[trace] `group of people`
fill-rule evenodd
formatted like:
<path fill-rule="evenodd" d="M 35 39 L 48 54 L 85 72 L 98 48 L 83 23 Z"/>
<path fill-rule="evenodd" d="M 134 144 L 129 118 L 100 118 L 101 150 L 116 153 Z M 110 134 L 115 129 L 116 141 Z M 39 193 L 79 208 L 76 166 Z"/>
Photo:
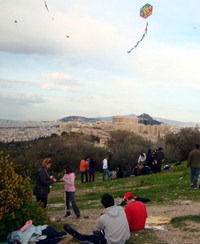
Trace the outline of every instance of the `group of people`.
<path fill-rule="evenodd" d="M 159 148 L 155 154 L 151 152 L 151 150 L 148 151 L 147 155 L 143 153 L 140 156 L 133 172 L 130 164 L 126 163 L 123 171 L 118 167 L 114 175 L 114 172 L 110 173 L 108 166 L 108 156 L 105 156 L 102 162 L 102 181 L 105 181 L 106 174 L 108 180 L 116 178 L 130 177 L 132 173 L 136 175 L 143 174 L 148 174 L 147 168 L 155 172 L 161 172 L 161 166 L 164 161 L 164 156 L 163 149 Z M 41 201 L 43 205 L 45 209 L 47 205 L 47 197 L 50 190 L 50 185 L 57 181 L 52 175 L 50 175 L 49 169 L 51 166 L 52 162 L 50 158 L 43 159 L 43 161 L 41 166 L 37 168 L 36 175 L 36 183 L 34 187 L 33 194 L 35 195 L 38 202 Z M 64 168 L 65 175 L 60 180 L 65 182 L 66 202 L 66 209 L 67 207 L 66 217 L 71 215 L 69 208 L 69 202 L 71 202 L 75 213 L 77 217 L 80 217 L 80 212 L 77 207 L 74 195 L 75 191 L 75 187 L 74 183 L 75 177 L 75 173 L 74 173 L 71 165 L 67 164 Z M 95 178 L 95 169 L 96 163 L 94 157 L 86 157 L 80 161 L 80 167 L 81 181 L 82 183 L 87 182 L 94 182 Z M 146 173 L 144 173 L 144 169 L 146 169 Z M 156 171 L 154 170 L 156 167 Z"/>
<path fill-rule="evenodd" d="M 81 181 L 82 183 L 87 182 L 94 182 L 95 178 L 95 165 L 96 163 L 94 158 L 93 156 L 91 157 L 86 157 L 82 160 L 80 161 L 80 165 Z M 89 174 L 89 178 L 88 176 Z"/>
<path fill-rule="evenodd" d="M 157 173 L 161 172 L 161 168 L 163 163 L 164 163 L 165 158 L 163 150 L 162 146 L 161 148 L 160 146 L 157 150 L 153 151 L 150 148 L 147 153 L 148 154 L 142 153 L 140 155 L 137 163 L 135 166 L 133 173 L 136 176 L 140 175 L 144 175 L 153 173 Z"/>
<path fill-rule="evenodd" d="M 111 171 L 111 179 L 122 178 L 124 178 L 132 176 L 144 175 L 161 172 L 161 167 L 164 162 L 164 155 L 163 148 L 159 147 L 158 150 L 152 151 L 150 148 L 147 153 L 141 153 L 139 156 L 137 163 L 132 167 L 129 163 L 125 163 L 124 167 L 123 168 L 117 167 L 116 170 Z"/>
<path fill-rule="evenodd" d="M 68 224 L 64 225 L 65 231 L 80 241 L 87 241 L 95 244 L 97 243 L 106 244 L 124 244 L 130 238 L 130 231 L 137 231 L 144 228 L 147 216 L 146 206 L 141 201 L 136 201 L 134 196 L 130 191 L 124 195 L 124 200 L 127 205 L 124 210 L 122 207 L 115 205 L 114 198 L 109 194 L 104 194 L 101 199 L 101 203 L 105 207 L 97 221 L 96 225 L 99 231 L 94 231 L 93 235 L 85 235 L 80 233 L 75 230 Z M 49 169 L 52 163 L 49 157 L 42 162 L 42 166 L 38 168 L 36 173 L 37 177 L 35 186 L 32 193 L 36 196 L 36 200 L 42 202 L 44 209 L 47 205 L 47 199 L 50 189 L 50 185 L 57 181 L 51 174 L 50 176 Z M 70 208 L 70 202 L 77 218 L 80 218 L 80 211 L 75 200 L 75 174 L 70 164 L 66 164 L 64 168 L 65 175 L 59 180 L 65 182 L 66 204 L 66 215 L 63 217 L 68 217 L 71 215 Z M 197 190 L 198 178 L 200 171 L 200 145 L 196 144 L 194 149 L 189 154 L 187 166 L 191 168 L 191 187 Z M 153 165 L 157 168 L 156 172 L 160 172 L 162 163 L 164 162 L 164 156 L 163 149 L 159 148 L 157 152 L 153 155 L 150 150 L 146 155 L 139 155 L 138 164 L 143 164 L 144 168 L 146 165 L 152 169 Z M 94 173 L 95 163 L 94 158 L 90 158 L 90 162 L 85 162 L 89 159 L 86 158 L 80 162 L 81 181 L 84 182 L 84 176 L 88 180 L 84 170 L 81 170 L 86 168 L 93 171 L 89 173 L 89 181 L 94 181 Z M 105 175 L 107 174 L 110 180 L 110 173 L 108 170 L 108 157 L 105 157 L 103 161 L 103 173 L 102 180 L 105 180 Z M 129 164 L 126 164 L 127 169 L 129 169 Z M 90 168 L 90 164 L 93 166 Z M 150 158 L 150 154 L 152 154 Z"/>
<path fill-rule="evenodd" d="M 101 202 L 104 208 L 98 220 L 96 225 L 99 230 L 95 231 L 93 235 L 85 235 L 81 234 L 76 231 L 68 224 L 64 225 L 64 228 L 66 232 L 72 235 L 77 239 L 81 241 L 86 241 L 94 243 L 109 244 L 124 244 L 129 239 L 130 235 L 130 231 L 136 231 L 144 228 L 147 216 L 146 206 L 140 201 L 136 201 L 134 196 L 130 191 L 124 195 L 124 200 L 127 205 L 125 210 L 121 207 L 116 205 L 113 196 L 109 194 L 102 194 Z M 51 166 L 52 162 L 49 157 L 42 162 L 42 166 L 38 168 L 36 173 L 37 177 L 33 192 L 36 197 L 37 201 L 42 203 L 44 208 L 47 206 L 47 200 L 48 194 L 50 190 L 50 185 L 57 181 L 51 174 L 50 176 L 49 169 Z M 71 217 L 70 206 L 70 202 L 77 218 L 80 218 L 80 211 L 76 203 L 75 198 L 75 174 L 70 164 L 64 165 L 64 169 L 65 175 L 59 180 L 65 182 L 66 204 L 66 215 L 63 217 Z"/>
<path fill-rule="evenodd" d="M 49 168 L 51 167 L 52 163 L 51 159 L 47 158 L 42 162 L 42 166 L 37 168 L 36 175 L 36 183 L 33 190 L 33 194 L 36 196 L 36 200 L 37 202 L 41 202 L 43 207 L 46 208 L 48 195 L 50 191 L 50 185 L 57 181 L 56 180 L 53 176 L 50 175 Z M 74 212 L 77 218 L 80 218 L 80 212 L 75 199 L 75 174 L 71 165 L 67 163 L 64 167 L 64 174 L 62 178 L 59 180 L 65 182 L 64 189 L 65 187 L 66 209 L 66 213 L 64 217 L 69 217 L 71 216 L 70 207 L 70 202 L 71 204 Z"/>
<path fill-rule="evenodd" d="M 96 226 L 98 230 L 94 231 L 92 235 L 88 235 L 82 234 L 72 228 L 69 224 L 65 224 L 64 227 L 65 231 L 70 234 L 75 238 L 83 242 L 87 242 L 97 244 L 125 244 L 130 237 L 130 231 L 136 231 L 144 229 L 146 221 L 147 216 L 147 212 L 146 207 L 143 203 L 139 201 L 135 201 L 134 193 L 129 192 L 124 195 L 124 199 L 127 205 L 124 210 L 122 207 L 116 205 L 113 196 L 109 194 L 104 194 L 101 199 L 101 202 L 104 208 L 99 217 L 97 221 Z"/>
<path fill-rule="evenodd" d="M 94 182 L 95 178 L 95 169 L 96 163 L 93 156 L 91 157 L 86 157 L 82 160 L 80 162 L 80 167 L 81 181 L 82 183 L 89 182 Z M 102 162 L 102 181 L 105 181 L 105 176 L 107 175 L 108 180 L 110 180 L 110 171 L 108 169 L 108 156 L 105 156 Z"/>

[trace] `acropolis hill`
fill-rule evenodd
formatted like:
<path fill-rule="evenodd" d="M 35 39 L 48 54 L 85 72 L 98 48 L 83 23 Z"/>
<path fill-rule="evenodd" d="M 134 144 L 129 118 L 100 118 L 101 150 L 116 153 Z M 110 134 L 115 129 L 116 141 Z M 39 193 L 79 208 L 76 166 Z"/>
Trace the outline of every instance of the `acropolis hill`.
<path fill-rule="evenodd" d="M 134 118 L 131 118 L 123 116 L 113 116 L 112 118 L 112 122 L 102 121 L 97 121 L 93 124 L 86 124 L 78 122 L 70 122 L 62 123 L 59 128 L 59 132 L 62 133 L 63 131 L 68 132 L 80 132 L 86 134 L 91 134 L 100 138 L 100 143 L 104 145 L 105 145 L 109 137 L 109 132 L 111 131 L 122 130 L 126 131 L 133 132 L 146 138 L 154 141 L 155 140 L 160 137 L 163 137 L 170 130 L 171 126 L 169 125 L 164 124 L 156 125 L 147 124 L 147 125 L 139 123 L 139 119 L 138 117 Z"/>
<path fill-rule="evenodd" d="M 125 116 L 113 116 L 111 121 L 104 121 L 97 119 L 89 119 L 84 117 L 78 116 L 70 116 L 60 120 L 42 122 L 36 121 L 0 121 L 0 142 L 23 141 L 28 141 L 36 139 L 43 137 L 49 137 L 53 134 L 57 134 L 60 135 L 64 132 L 68 133 L 72 132 L 77 133 L 82 133 L 88 135 L 98 136 L 100 140 L 99 146 L 105 146 L 110 136 L 109 132 L 118 130 L 122 130 L 126 131 L 133 132 L 146 138 L 150 140 L 155 140 L 159 137 L 163 137 L 168 131 L 178 131 L 180 128 L 180 126 L 176 126 L 165 124 L 161 124 L 141 123 L 141 117 L 139 116 L 134 118 Z"/>

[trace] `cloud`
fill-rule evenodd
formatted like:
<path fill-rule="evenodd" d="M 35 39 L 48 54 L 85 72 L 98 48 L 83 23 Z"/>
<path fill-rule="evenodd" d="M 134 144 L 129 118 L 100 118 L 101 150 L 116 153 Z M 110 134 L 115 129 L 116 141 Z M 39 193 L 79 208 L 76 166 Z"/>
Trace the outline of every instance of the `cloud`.
<path fill-rule="evenodd" d="M 19 87 L 26 86 L 30 87 L 28 86 L 35 86 L 35 83 L 27 81 L 19 80 L 15 80 L 0 78 L 0 85 L 1 89 L 4 88 Z"/>
<path fill-rule="evenodd" d="M 0 100 L 3 108 L 4 105 L 10 105 L 12 106 L 13 104 L 18 105 L 27 106 L 31 104 L 38 103 L 43 103 L 44 101 L 44 99 L 38 95 L 29 93 L 28 94 L 24 93 L 0 93 Z"/>
<path fill-rule="evenodd" d="M 45 74 L 41 77 L 46 81 L 40 86 L 44 89 L 51 90 L 71 91 L 73 91 L 74 87 L 77 86 L 81 86 L 83 85 L 83 81 L 77 78 L 72 75 L 60 73 L 52 73 L 50 74 Z"/>

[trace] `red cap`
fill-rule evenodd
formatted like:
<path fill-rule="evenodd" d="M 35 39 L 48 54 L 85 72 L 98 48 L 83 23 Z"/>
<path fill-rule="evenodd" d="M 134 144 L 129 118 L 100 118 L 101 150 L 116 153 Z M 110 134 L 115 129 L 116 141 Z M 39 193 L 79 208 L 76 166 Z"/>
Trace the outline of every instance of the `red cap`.
<path fill-rule="evenodd" d="M 130 193 L 132 192 L 128 192 L 124 195 L 124 199 L 128 199 L 130 197 L 134 197 L 134 194 Z"/>

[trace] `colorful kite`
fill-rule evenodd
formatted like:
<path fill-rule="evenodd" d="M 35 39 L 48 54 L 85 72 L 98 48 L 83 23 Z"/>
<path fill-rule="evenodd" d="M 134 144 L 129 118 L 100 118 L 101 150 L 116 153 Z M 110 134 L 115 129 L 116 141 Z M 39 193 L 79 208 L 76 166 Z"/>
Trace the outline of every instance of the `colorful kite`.
<path fill-rule="evenodd" d="M 153 8 L 154 7 L 149 4 L 145 4 L 140 10 L 140 16 L 146 19 L 148 17 L 152 14 Z"/>
<path fill-rule="evenodd" d="M 147 18 L 151 15 L 153 10 L 153 6 L 149 4 L 145 4 L 140 10 L 140 16 L 146 19 Z M 135 46 L 128 51 L 126 52 L 129 53 L 138 46 L 138 45 L 143 39 L 146 35 L 148 30 L 148 22 L 146 22 L 146 25 L 144 34 L 143 34 L 141 39 L 137 42 Z"/>

